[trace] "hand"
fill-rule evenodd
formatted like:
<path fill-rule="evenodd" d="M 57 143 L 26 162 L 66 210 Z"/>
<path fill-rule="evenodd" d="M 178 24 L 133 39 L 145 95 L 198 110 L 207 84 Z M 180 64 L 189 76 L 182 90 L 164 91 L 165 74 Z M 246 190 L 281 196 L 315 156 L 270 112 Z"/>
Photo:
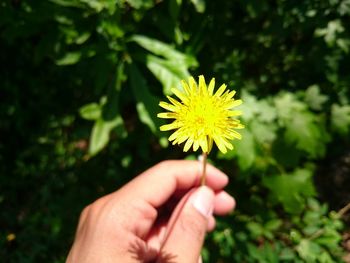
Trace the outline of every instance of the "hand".
<path fill-rule="evenodd" d="M 215 220 L 213 214 L 223 215 L 228 213 L 236 206 L 233 198 L 221 189 L 228 183 L 228 177 L 210 164 L 207 168 L 206 185 L 199 187 L 200 175 L 200 164 L 196 161 L 164 161 L 144 172 L 117 191 L 99 199 L 84 209 L 80 218 L 75 239 L 67 259 L 67 263 L 97 262 L 101 263 L 112 262 L 167 262 L 196 263 L 200 261 L 200 253 L 206 232 L 215 228 Z"/>

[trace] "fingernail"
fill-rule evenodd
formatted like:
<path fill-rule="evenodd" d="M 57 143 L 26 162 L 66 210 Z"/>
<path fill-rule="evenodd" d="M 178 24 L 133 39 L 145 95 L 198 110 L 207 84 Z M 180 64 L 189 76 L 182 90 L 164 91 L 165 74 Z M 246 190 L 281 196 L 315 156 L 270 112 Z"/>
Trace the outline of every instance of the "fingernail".
<path fill-rule="evenodd" d="M 205 217 L 209 217 L 213 212 L 214 202 L 214 194 L 212 190 L 205 186 L 201 186 L 203 187 L 198 188 L 195 193 L 191 196 L 191 200 L 190 201 L 195 209 Z"/>

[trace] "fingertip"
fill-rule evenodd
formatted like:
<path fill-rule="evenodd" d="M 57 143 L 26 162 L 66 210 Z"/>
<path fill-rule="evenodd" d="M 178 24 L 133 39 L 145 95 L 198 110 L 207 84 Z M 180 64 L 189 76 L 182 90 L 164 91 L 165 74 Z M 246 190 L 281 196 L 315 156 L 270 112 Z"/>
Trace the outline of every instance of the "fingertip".
<path fill-rule="evenodd" d="M 210 216 L 208 219 L 207 232 L 210 232 L 214 230 L 216 226 L 216 221 L 214 217 L 215 216 Z"/>
<path fill-rule="evenodd" d="M 208 164 L 207 167 L 207 172 L 206 176 L 207 184 L 215 190 L 218 190 L 223 188 L 227 185 L 229 181 L 229 177 L 223 172 L 217 168 L 210 164 Z"/>
<path fill-rule="evenodd" d="M 236 205 L 236 202 L 234 198 L 226 192 L 225 191 L 221 191 L 217 193 L 216 193 L 214 201 L 214 213 L 217 215 L 225 215 L 233 211 Z"/>

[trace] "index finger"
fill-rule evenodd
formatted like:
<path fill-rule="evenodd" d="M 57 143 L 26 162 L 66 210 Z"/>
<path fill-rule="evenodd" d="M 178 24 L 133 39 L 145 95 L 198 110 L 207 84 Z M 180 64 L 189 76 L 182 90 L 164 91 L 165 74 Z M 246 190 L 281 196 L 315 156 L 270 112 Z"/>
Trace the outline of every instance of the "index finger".
<path fill-rule="evenodd" d="M 177 190 L 188 190 L 199 185 L 201 174 L 200 164 L 198 161 L 180 160 L 171 160 L 167 161 L 164 161 L 154 166 L 147 170 L 127 184 L 124 189 L 132 194 L 134 198 L 140 198 L 147 202 L 156 208 L 164 204 L 173 194 Z M 228 176 L 213 166 L 208 163 L 206 171 L 206 185 L 216 191 L 222 189 L 228 182 Z"/>

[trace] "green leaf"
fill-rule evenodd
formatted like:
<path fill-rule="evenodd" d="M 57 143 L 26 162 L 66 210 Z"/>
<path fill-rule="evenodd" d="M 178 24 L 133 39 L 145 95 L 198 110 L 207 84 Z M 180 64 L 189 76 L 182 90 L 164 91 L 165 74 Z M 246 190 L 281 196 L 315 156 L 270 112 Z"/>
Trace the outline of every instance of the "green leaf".
<path fill-rule="evenodd" d="M 168 9 L 171 16 L 173 20 L 177 20 L 179 13 L 182 2 L 182 0 L 169 0 L 168 3 Z"/>
<path fill-rule="evenodd" d="M 160 135 L 159 128 L 163 123 L 157 116 L 157 115 L 161 110 L 158 105 L 160 100 L 156 97 L 150 93 L 147 83 L 145 79 L 141 74 L 136 65 L 132 64 L 128 67 L 130 75 L 130 82 L 133 93 L 137 101 L 137 109 L 140 120 L 150 128 L 153 133 Z"/>
<path fill-rule="evenodd" d="M 154 1 L 152 0 L 125 0 L 130 6 L 136 9 L 147 8 L 145 9 L 150 8 L 154 6 Z"/>
<path fill-rule="evenodd" d="M 328 99 L 329 98 L 325 95 L 323 95 L 320 93 L 320 89 L 318 85 L 313 85 L 309 87 L 308 87 L 306 91 L 305 92 L 305 100 L 311 109 L 316 110 L 321 110 L 323 105 Z"/>
<path fill-rule="evenodd" d="M 331 113 L 331 118 L 332 128 L 338 132 L 344 135 L 349 133 L 350 125 L 350 105 L 344 105 L 342 106 L 337 104 L 333 104 L 332 106 Z"/>
<path fill-rule="evenodd" d="M 290 121 L 286 123 L 285 140 L 291 144 L 295 143 L 297 149 L 303 150 L 309 153 L 313 157 L 319 156 L 323 156 L 325 149 L 325 144 L 327 137 L 322 136 L 320 126 L 315 124 L 314 117 L 311 113 L 305 111 L 301 112 L 295 112 L 294 117 Z"/>
<path fill-rule="evenodd" d="M 262 235 L 264 231 L 263 227 L 260 223 L 254 222 L 248 222 L 247 224 L 247 228 L 250 232 L 252 236 L 253 239 L 257 239 L 256 238 L 261 236 Z"/>
<path fill-rule="evenodd" d="M 255 142 L 252 133 L 246 128 L 244 129 L 239 131 L 242 135 L 242 140 L 235 140 L 233 141 L 234 147 L 232 154 L 237 156 L 238 162 L 239 167 L 243 170 L 246 170 L 250 168 L 253 164 L 255 160 L 256 156 Z"/>
<path fill-rule="evenodd" d="M 266 229 L 270 231 L 274 231 L 281 227 L 282 223 L 282 220 L 278 219 L 273 219 L 269 220 L 264 226 L 264 229 Z"/>
<path fill-rule="evenodd" d="M 242 91 L 242 95 L 241 97 L 243 101 L 243 104 L 239 106 L 239 110 L 240 110 L 245 113 L 242 116 L 243 121 L 246 123 L 249 121 L 253 120 L 255 117 L 255 116 L 259 114 L 259 109 L 255 106 L 259 103 L 258 102 L 255 96 L 251 95 L 250 93 L 245 90 Z"/>
<path fill-rule="evenodd" d="M 84 6 L 84 5 L 81 1 L 75 0 L 48 0 L 51 2 L 61 6 L 68 7 L 74 7 L 83 8 Z"/>
<path fill-rule="evenodd" d="M 178 51 L 173 47 L 158 40 L 150 38 L 145 36 L 139 35 L 135 35 L 131 37 L 131 41 L 133 41 L 140 45 L 142 47 L 156 55 L 161 56 L 168 59 L 169 60 L 175 62 L 179 65 L 183 64 L 183 67 L 187 68 L 192 66 L 194 67 L 198 65 L 198 63 L 194 57 L 180 52 Z"/>
<path fill-rule="evenodd" d="M 286 211 L 293 214 L 298 214 L 304 209 L 305 203 L 304 199 L 308 197 L 313 196 L 316 194 L 313 184 L 311 171 L 304 169 L 297 169 L 291 174 L 285 174 L 279 175 L 267 176 L 263 178 L 263 185 L 269 189 L 271 194 L 271 197 L 279 201 L 283 206 Z"/>
<path fill-rule="evenodd" d="M 194 5 L 197 12 L 200 13 L 204 13 L 206 6 L 205 0 L 191 0 L 192 4 Z"/>
<path fill-rule="evenodd" d="M 270 144 L 271 143 L 275 140 L 276 136 L 276 132 L 277 128 L 275 124 L 274 123 L 266 124 L 257 120 L 250 123 L 249 126 L 256 140 L 257 141 L 261 144 L 268 143 Z"/>
<path fill-rule="evenodd" d="M 269 123 L 273 122 L 276 118 L 277 116 L 276 109 L 272 104 L 271 106 L 271 102 L 266 99 L 264 100 L 259 100 L 257 107 L 258 109 L 258 117 L 261 121 Z"/>
<path fill-rule="evenodd" d="M 303 239 L 298 245 L 296 248 L 297 251 L 300 257 L 306 261 L 304 262 L 311 262 L 309 263 L 315 262 L 318 256 L 321 252 L 322 251 L 320 246 L 312 241 L 311 240 Z"/>
<path fill-rule="evenodd" d="M 117 67 L 116 73 L 114 77 L 113 85 L 111 85 L 108 96 L 107 95 L 107 100 L 103 106 L 101 116 L 96 120 L 91 134 L 89 148 L 89 154 L 92 156 L 96 155 L 99 152 L 106 146 L 109 141 L 109 135 L 112 130 L 115 129 L 117 134 L 121 137 L 124 137 L 126 133 L 125 128 L 124 130 L 123 120 L 119 112 L 119 94 L 121 89 L 121 85 L 124 77 L 124 64 L 119 64 Z"/>
<path fill-rule="evenodd" d="M 78 51 L 76 52 L 69 52 L 64 55 L 64 56 L 59 59 L 58 59 L 55 61 L 57 65 L 62 66 L 71 65 L 75 64 L 80 61 L 81 57 L 82 57 L 82 53 Z"/>
<path fill-rule="evenodd" d="M 175 88 L 181 86 L 181 80 L 189 78 L 189 73 L 185 67 L 177 62 L 166 60 L 161 59 L 152 55 L 148 55 L 146 59 L 146 64 L 148 68 L 154 75 L 163 85 L 163 93 L 168 95 L 172 93 L 170 88 Z"/>
<path fill-rule="evenodd" d="M 280 121 L 284 121 L 287 122 L 291 119 L 294 118 L 294 114 L 296 111 L 301 112 L 299 111 L 304 111 L 306 108 L 306 104 L 297 100 L 295 95 L 291 93 L 287 92 L 283 92 L 274 98 L 274 102 L 276 109 L 277 114 Z"/>
<path fill-rule="evenodd" d="M 279 123 L 282 127 L 285 127 L 285 131 L 284 135 L 286 142 L 292 145 L 294 144 L 297 149 L 305 151 L 312 157 L 324 156 L 325 150 L 325 144 L 330 139 L 322 123 L 317 120 L 316 115 L 307 110 L 306 104 L 298 100 L 294 94 L 290 93 L 283 93 L 274 99 L 276 107 L 278 113 Z"/>
<path fill-rule="evenodd" d="M 96 120 L 100 118 L 102 112 L 101 105 L 100 105 L 96 103 L 90 103 L 83 106 L 79 109 L 80 116 L 84 119 L 89 120 Z"/>
<path fill-rule="evenodd" d="M 117 118 L 113 121 L 105 121 L 102 119 L 98 119 L 95 123 L 93 127 L 90 139 L 89 150 L 89 154 L 92 156 L 96 155 L 99 152 L 106 146 L 109 141 L 109 136 L 110 132 L 114 127 L 123 123 L 121 118 Z"/>

